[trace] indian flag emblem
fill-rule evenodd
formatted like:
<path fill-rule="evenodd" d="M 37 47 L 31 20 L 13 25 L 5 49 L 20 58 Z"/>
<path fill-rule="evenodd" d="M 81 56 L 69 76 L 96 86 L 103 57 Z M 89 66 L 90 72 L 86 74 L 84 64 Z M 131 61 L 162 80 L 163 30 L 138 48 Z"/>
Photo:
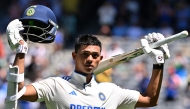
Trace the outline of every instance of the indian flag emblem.
<path fill-rule="evenodd" d="M 27 10 L 26 15 L 28 16 L 32 16 L 35 12 L 34 8 L 31 8 Z"/>

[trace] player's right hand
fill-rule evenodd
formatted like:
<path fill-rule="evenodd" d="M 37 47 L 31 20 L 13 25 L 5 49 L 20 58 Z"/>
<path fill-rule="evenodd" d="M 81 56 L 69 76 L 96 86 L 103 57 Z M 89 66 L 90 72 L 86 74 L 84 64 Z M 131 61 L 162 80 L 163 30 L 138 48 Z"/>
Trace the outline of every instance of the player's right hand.
<path fill-rule="evenodd" d="M 170 56 L 170 54 L 167 44 L 164 45 L 159 48 L 155 49 L 150 48 L 149 44 L 152 43 L 156 42 L 156 41 L 164 39 L 164 36 L 162 34 L 158 33 L 154 33 L 150 34 L 149 33 L 146 37 L 145 35 L 145 39 L 141 39 L 141 44 L 143 48 L 144 53 L 148 54 L 153 60 L 153 64 L 163 64 L 167 58 L 168 59 Z"/>
<path fill-rule="evenodd" d="M 24 53 L 26 54 L 28 50 L 28 44 L 25 42 L 20 34 L 20 32 L 24 30 L 22 23 L 22 22 L 17 19 L 16 19 L 12 21 L 8 24 L 6 32 L 7 36 L 8 43 L 11 49 L 11 50 L 15 50 L 16 48 L 16 52 L 19 53 Z"/>

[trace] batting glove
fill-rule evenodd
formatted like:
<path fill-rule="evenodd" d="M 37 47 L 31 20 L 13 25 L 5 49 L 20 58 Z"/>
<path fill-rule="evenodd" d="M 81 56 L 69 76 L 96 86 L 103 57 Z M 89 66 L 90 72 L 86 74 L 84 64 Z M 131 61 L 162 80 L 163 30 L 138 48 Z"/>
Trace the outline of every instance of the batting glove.
<path fill-rule="evenodd" d="M 28 46 L 26 42 L 24 41 L 19 32 L 24 30 L 22 23 L 22 22 L 17 19 L 16 19 L 12 21 L 8 24 L 6 32 L 7 36 L 8 43 L 11 49 L 11 50 L 15 50 L 16 48 L 16 52 L 19 53 L 24 53 L 26 54 L 28 50 Z M 21 44 L 20 41 L 22 40 L 24 43 Z"/>
<path fill-rule="evenodd" d="M 170 54 L 167 44 L 165 44 L 160 47 L 156 49 L 150 48 L 149 44 L 153 43 L 157 41 L 162 40 L 165 38 L 162 34 L 158 33 L 153 33 L 151 34 L 147 34 L 149 35 L 145 36 L 145 39 L 141 39 L 141 44 L 143 48 L 144 53 L 145 53 L 152 57 L 153 61 L 153 64 L 161 64 L 165 62 L 165 60 L 169 58 L 170 56 Z"/>

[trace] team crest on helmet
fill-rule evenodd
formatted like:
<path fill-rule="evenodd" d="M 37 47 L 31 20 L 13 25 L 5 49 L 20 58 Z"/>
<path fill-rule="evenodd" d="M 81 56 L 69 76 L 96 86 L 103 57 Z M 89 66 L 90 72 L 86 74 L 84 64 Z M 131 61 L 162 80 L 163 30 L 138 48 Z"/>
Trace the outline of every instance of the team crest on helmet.
<path fill-rule="evenodd" d="M 105 95 L 101 92 L 100 91 L 99 96 L 100 100 L 104 101 L 106 99 Z"/>
<path fill-rule="evenodd" d="M 31 16 L 35 13 L 35 9 L 32 7 L 33 8 L 28 9 L 26 13 L 27 16 Z"/>

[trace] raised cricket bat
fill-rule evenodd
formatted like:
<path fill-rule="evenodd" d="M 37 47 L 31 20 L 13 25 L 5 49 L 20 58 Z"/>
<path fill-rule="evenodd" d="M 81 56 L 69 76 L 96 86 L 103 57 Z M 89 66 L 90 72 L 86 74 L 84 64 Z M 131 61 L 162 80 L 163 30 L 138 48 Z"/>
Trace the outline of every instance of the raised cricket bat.
<path fill-rule="evenodd" d="M 99 65 L 94 72 L 95 76 L 96 75 L 103 72 L 108 69 L 113 67 L 119 64 L 123 63 L 139 56 L 144 54 L 143 49 L 144 48 L 141 47 L 137 48 L 129 52 L 124 52 L 126 53 L 116 55 L 104 60 L 102 60 L 102 61 Z M 183 31 L 179 33 L 166 38 L 162 40 L 160 40 L 154 43 L 150 44 L 151 49 L 152 48 L 156 48 L 161 46 L 165 44 L 181 38 L 188 36 L 188 32 L 187 31 Z"/>

